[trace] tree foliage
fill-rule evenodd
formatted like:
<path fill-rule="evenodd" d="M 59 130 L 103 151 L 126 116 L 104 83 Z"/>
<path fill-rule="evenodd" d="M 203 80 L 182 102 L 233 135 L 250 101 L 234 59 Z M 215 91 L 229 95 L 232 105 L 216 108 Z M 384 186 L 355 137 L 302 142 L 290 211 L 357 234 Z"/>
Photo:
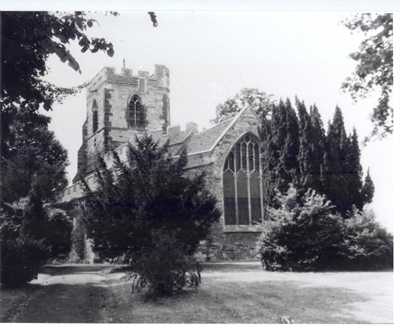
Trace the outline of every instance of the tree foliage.
<path fill-rule="evenodd" d="M 43 81 L 41 78 L 49 72 L 45 62 L 51 54 L 56 54 L 62 62 L 67 62 L 70 67 L 79 72 L 81 68 L 68 49 L 69 42 L 76 40 L 81 48 L 81 52 L 90 51 L 94 53 L 100 50 L 105 51 L 110 56 L 114 55 L 113 45 L 102 38 L 89 38 L 85 33 L 86 29 L 92 27 L 96 21 L 92 19 L 87 19 L 84 12 L 65 13 L 33 12 L 2 12 L 2 45 L 4 50 L 2 56 L 2 99 L 4 107 L 19 106 L 30 111 L 38 110 L 42 103 L 45 110 L 50 110 L 54 100 L 66 91 Z"/>
<path fill-rule="evenodd" d="M 86 34 L 86 30 L 94 25 L 96 21 L 92 19 L 87 19 L 85 12 L 63 13 L 57 12 L 53 13 L 45 12 L 2 12 L 1 16 L 2 48 L 2 78 L 1 101 L 1 151 L 6 151 L 5 144 L 6 140 L 12 137 L 10 127 L 17 112 L 23 112 L 27 114 L 26 119 L 34 121 L 38 121 L 37 112 L 41 106 L 46 110 L 50 110 L 55 102 L 61 102 L 65 96 L 76 93 L 86 86 L 84 85 L 73 88 L 61 88 L 42 79 L 49 72 L 46 62 L 50 55 L 54 54 L 58 56 L 61 62 L 65 62 L 76 71 L 80 72 L 80 66 L 68 49 L 69 44 L 74 41 L 78 42 L 82 52 L 89 51 L 93 53 L 104 50 L 110 57 L 114 55 L 113 45 L 102 38 L 89 38 Z"/>
<path fill-rule="evenodd" d="M 1 207 L 0 230 L 1 264 L 1 284 L 14 286 L 26 283 L 36 278 L 40 270 L 43 265 L 54 260 L 65 260 L 70 252 L 71 246 L 72 219 L 68 216 L 64 210 L 54 208 L 49 206 L 43 207 L 41 202 L 33 201 L 29 198 L 21 198 L 19 201 L 12 204 L 2 203 Z"/>
<path fill-rule="evenodd" d="M 213 123 L 219 123 L 228 119 L 232 117 L 242 110 L 245 106 L 250 106 L 254 111 L 257 115 L 268 117 L 272 107 L 271 106 L 274 101 L 272 99 L 272 95 L 268 95 L 264 92 L 262 92 L 257 89 L 253 88 L 244 88 L 237 94 L 233 98 L 229 99 L 222 104 L 219 104 L 216 109 L 216 115 L 217 117 L 213 120 L 210 121 Z"/>
<path fill-rule="evenodd" d="M 374 108 L 370 117 L 375 126 L 370 135 L 365 141 L 375 137 L 384 137 L 393 132 L 393 109 L 390 103 L 390 97 L 392 92 L 393 82 L 393 13 L 374 14 L 368 13 L 356 14 L 343 22 L 346 27 L 352 31 L 362 32 L 368 37 L 360 43 L 359 52 L 351 53 L 350 57 L 358 63 L 353 75 L 347 78 L 342 85 L 342 89 L 349 92 L 354 101 L 358 98 L 364 98 L 368 95 L 376 88 L 380 88 L 380 95 L 377 106 Z"/>
<path fill-rule="evenodd" d="M 1 199 L 6 202 L 12 203 L 22 198 L 29 197 L 44 202 L 55 200 L 60 193 L 64 190 L 68 182 L 66 176 L 66 168 L 68 164 L 67 157 L 67 152 L 61 144 L 56 139 L 54 133 L 47 129 L 47 125 L 49 118 L 39 114 L 34 115 L 34 121 L 31 114 L 24 112 L 17 112 L 13 117 L 11 124 L 9 125 L 10 133 L 8 138 L 4 139 L 4 149 L 2 157 L 2 168 L 0 173 L 2 190 Z"/>
<path fill-rule="evenodd" d="M 372 212 L 368 210 L 361 211 L 354 209 L 350 218 L 344 221 L 325 196 L 321 195 L 310 189 L 302 197 L 292 185 L 285 194 L 278 191 L 276 196 L 277 208 L 268 208 L 268 219 L 263 228 L 263 232 L 258 243 L 258 249 L 264 269 L 271 271 L 313 271 L 336 270 L 369 270 L 393 267 L 393 237 L 376 222 Z"/>
<path fill-rule="evenodd" d="M 97 173 L 97 187 L 94 191 L 87 188 L 87 198 L 85 208 L 85 222 L 89 237 L 94 240 L 94 251 L 99 253 L 102 258 L 112 261 L 119 260 L 126 264 L 135 275 L 134 287 L 140 288 L 147 284 L 151 292 L 158 294 L 168 294 L 183 287 L 191 279 L 187 276 L 197 276 L 197 270 L 193 255 L 199 244 L 200 240 L 204 240 L 209 233 L 212 223 L 219 219 L 220 213 L 216 208 L 216 199 L 207 191 L 203 174 L 190 178 L 184 176 L 184 168 L 187 162 L 186 153 L 177 159 L 171 158 L 167 151 L 168 143 L 161 147 L 148 136 L 136 139 L 135 147 L 129 144 L 128 161 L 125 165 L 114 151 L 114 169 L 108 169 L 100 158 Z"/>
<path fill-rule="evenodd" d="M 297 116 L 289 101 L 280 101 L 278 105 L 272 105 L 271 119 L 262 119 L 262 123 L 259 133 L 262 144 L 262 151 L 263 173 L 265 188 L 265 200 L 267 206 L 276 206 L 275 200 L 276 190 L 285 193 L 291 183 L 295 186 L 300 194 L 304 194 L 310 188 L 320 194 L 324 194 L 332 203 L 340 214 L 345 217 L 354 205 L 359 209 L 372 200 L 374 188 L 372 180 L 368 173 L 368 181 L 362 182 L 363 174 L 360 162 L 360 152 L 357 134 L 354 129 L 351 135 L 346 134 L 343 117 L 340 109 L 336 108 L 333 119 L 329 124 L 327 133 L 325 131 L 317 107 L 313 105 L 308 113 L 304 103 L 296 98 Z"/>
<path fill-rule="evenodd" d="M 70 252 L 71 244 L 72 221 L 65 211 L 49 207 L 48 202 L 55 201 L 67 184 L 66 173 L 65 169 L 67 165 L 67 152 L 55 138 L 54 133 L 47 129 L 49 118 L 37 113 L 32 114 L 24 111 L 15 111 L 9 126 L 8 138 L 2 139 L 4 148 L 2 155 L 0 176 L 1 188 L 1 220 L 0 224 L 1 232 L 1 284 L 6 285 L 15 285 L 28 282 L 36 277 L 42 265 L 54 259 L 65 259 Z"/>

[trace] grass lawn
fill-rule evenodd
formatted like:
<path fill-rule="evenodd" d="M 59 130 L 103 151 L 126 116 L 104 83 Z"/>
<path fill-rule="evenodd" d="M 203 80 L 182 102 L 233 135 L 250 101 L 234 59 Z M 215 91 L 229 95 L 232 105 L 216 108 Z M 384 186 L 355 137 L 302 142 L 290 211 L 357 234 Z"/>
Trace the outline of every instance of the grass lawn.
<path fill-rule="evenodd" d="M 120 280 L 123 274 L 114 269 L 108 269 L 106 284 L 111 292 L 105 307 L 108 322 L 163 323 L 276 323 L 279 316 L 289 316 L 297 323 L 393 323 L 393 271 L 373 272 L 292 273 L 267 272 L 262 270 L 259 262 L 245 262 L 225 263 L 206 263 L 203 270 L 201 287 L 196 290 L 189 290 L 169 298 L 161 298 L 144 302 L 142 296 L 131 293 L 130 283 Z"/>

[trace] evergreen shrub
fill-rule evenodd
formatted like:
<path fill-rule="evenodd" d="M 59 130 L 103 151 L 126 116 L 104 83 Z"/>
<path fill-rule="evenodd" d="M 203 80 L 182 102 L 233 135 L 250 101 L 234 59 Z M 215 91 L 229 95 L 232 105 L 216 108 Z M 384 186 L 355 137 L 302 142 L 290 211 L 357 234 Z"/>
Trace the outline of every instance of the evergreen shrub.
<path fill-rule="evenodd" d="M 264 223 L 263 232 L 258 242 L 258 251 L 264 269 L 271 271 L 313 271 L 336 270 L 367 270 L 385 268 L 393 267 L 393 243 L 392 236 L 376 223 L 372 212 L 367 210 L 363 212 L 355 209 L 349 219 L 343 219 L 325 197 L 318 194 L 314 191 L 308 190 L 304 196 L 299 198 L 297 190 L 291 185 L 286 194 L 277 192 L 276 201 L 280 205 L 276 208 L 268 208 L 268 221 Z"/>
<path fill-rule="evenodd" d="M 192 178 L 185 176 L 184 168 L 187 162 L 185 152 L 178 158 L 172 158 L 168 153 L 168 143 L 161 147 L 148 135 L 136 140 L 135 146 L 129 144 L 128 163 L 121 163 L 118 154 L 114 151 L 114 165 L 111 170 L 106 167 L 104 161 L 100 160 L 97 172 L 97 190 L 91 190 L 86 186 L 85 224 L 89 239 L 93 240 L 93 249 L 103 260 L 122 263 L 128 266 L 133 280 L 133 290 L 138 292 L 146 289 L 147 294 L 160 295 L 167 295 L 180 290 L 184 286 L 197 286 L 200 281 L 200 272 L 193 256 L 201 240 L 205 240 L 213 223 L 219 219 L 220 213 L 216 206 L 216 198 L 205 188 L 205 175 L 201 174 Z"/>

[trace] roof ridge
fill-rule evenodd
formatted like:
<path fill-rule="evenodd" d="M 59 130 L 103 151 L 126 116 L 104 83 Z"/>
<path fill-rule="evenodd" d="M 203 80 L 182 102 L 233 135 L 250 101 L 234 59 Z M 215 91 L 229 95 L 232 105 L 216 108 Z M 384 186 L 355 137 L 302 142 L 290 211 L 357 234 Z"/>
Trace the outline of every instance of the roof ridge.
<path fill-rule="evenodd" d="M 208 151 L 209 152 L 211 152 L 216 146 L 223 137 L 228 131 L 236 122 L 243 113 L 245 111 L 251 106 L 248 105 L 242 109 L 237 115 L 233 117 L 232 121 L 230 123 L 226 128 L 220 135 Z"/>

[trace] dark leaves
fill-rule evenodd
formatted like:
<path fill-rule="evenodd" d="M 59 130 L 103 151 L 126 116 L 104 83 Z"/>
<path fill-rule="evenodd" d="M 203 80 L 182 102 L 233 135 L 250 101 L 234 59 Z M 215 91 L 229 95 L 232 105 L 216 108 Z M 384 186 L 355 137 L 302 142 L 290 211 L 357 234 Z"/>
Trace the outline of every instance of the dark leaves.
<path fill-rule="evenodd" d="M 390 104 L 390 96 L 392 91 L 393 81 L 393 14 L 377 14 L 375 15 L 366 13 L 364 14 L 357 14 L 343 22 L 346 27 L 353 31 L 354 30 L 362 31 L 367 37 L 360 45 L 358 52 L 350 54 L 350 58 L 358 62 L 355 72 L 342 83 L 342 90 L 349 92 L 354 102 L 359 98 L 366 98 L 376 86 L 381 89 L 381 95 L 377 106 L 373 108 L 373 112 L 370 117 L 374 125 L 373 132 L 363 141 L 365 143 L 375 138 L 383 138 L 393 133 L 393 109 Z"/>

